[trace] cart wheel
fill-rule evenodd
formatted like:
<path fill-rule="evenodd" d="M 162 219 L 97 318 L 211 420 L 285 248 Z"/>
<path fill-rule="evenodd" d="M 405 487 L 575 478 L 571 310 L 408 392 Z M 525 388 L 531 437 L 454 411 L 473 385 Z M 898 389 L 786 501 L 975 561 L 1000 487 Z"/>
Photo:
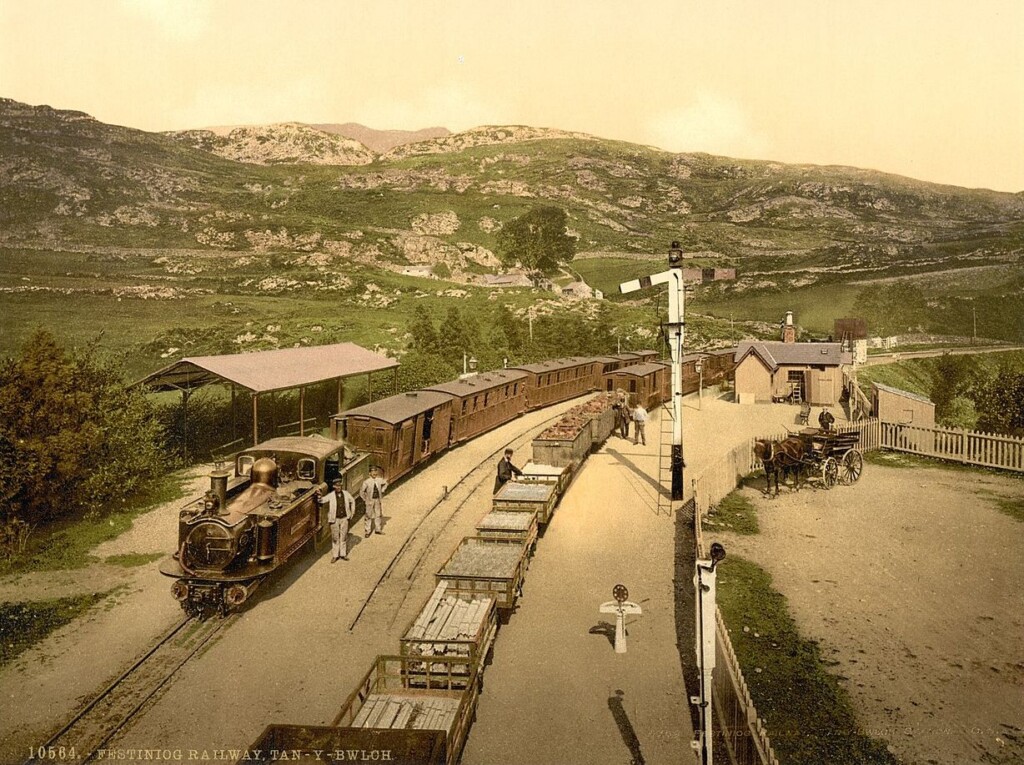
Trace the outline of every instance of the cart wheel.
<path fill-rule="evenodd" d="M 856 449 L 851 449 L 842 456 L 840 478 L 841 482 L 845 485 L 851 485 L 857 482 L 861 475 L 863 470 L 863 458 L 861 453 Z"/>
<path fill-rule="evenodd" d="M 839 477 L 839 466 L 837 461 L 833 457 L 828 457 L 822 462 L 821 471 L 822 483 L 826 489 L 830 489 L 838 483 Z"/>

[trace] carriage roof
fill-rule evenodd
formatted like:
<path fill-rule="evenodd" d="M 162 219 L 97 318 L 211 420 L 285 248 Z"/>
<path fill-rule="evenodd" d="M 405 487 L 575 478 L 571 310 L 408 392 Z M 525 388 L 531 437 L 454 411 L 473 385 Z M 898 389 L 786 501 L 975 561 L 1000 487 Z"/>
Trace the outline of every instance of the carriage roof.
<path fill-rule="evenodd" d="M 452 396 L 446 393 L 427 390 L 418 391 L 399 394 L 346 411 L 335 416 L 340 419 L 352 417 L 365 417 L 382 421 L 391 424 L 397 424 L 436 407 L 452 401 Z"/>
<path fill-rule="evenodd" d="M 341 442 L 316 435 L 312 436 L 289 436 L 273 438 L 241 451 L 237 454 L 246 454 L 256 452 L 287 452 L 301 454 L 322 460 L 344 447 Z"/>

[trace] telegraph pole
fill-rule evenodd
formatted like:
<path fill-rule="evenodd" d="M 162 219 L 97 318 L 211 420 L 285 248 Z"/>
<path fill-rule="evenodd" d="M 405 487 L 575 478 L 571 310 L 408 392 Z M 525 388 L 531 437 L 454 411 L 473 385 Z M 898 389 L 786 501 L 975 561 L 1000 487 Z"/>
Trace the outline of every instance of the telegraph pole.
<path fill-rule="evenodd" d="M 669 295 L 669 320 L 668 325 L 671 354 L 672 410 L 673 423 L 671 465 L 671 500 L 683 500 L 683 472 L 685 465 L 683 457 L 682 406 L 682 377 L 681 362 L 683 354 L 684 326 L 684 308 L 683 255 L 679 242 L 673 240 L 668 255 L 669 270 L 650 276 L 620 284 L 620 292 L 624 294 L 660 284 L 667 284 Z"/>

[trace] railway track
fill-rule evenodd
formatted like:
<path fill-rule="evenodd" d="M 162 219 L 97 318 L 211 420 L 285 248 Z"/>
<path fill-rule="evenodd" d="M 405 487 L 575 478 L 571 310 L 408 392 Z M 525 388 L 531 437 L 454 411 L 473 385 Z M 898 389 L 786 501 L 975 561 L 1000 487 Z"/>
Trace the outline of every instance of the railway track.
<path fill-rule="evenodd" d="M 531 427 L 527 431 L 504 443 L 481 460 L 461 478 L 438 500 L 431 506 L 413 529 L 391 560 L 365 600 L 348 628 L 352 632 L 381 588 L 390 580 L 400 577 L 404 579 L 402 599 L 395 608 L 391 621 L 393 625 L 423 563 L 435 540 L 448 526 L 484 482 L 493 480 L 492 470 L 495 461 L 507 447 L 514 447 L 530 440 L 550 424 L 563 416 L 564 412 L 560 412 Z M 451 510 L 446 513 L 434 514 L 442 505 Z"/>
<path fill-rule="evenodd" d="M 24 765 L 53 761 L 55 752 L 64 752 L 60 759 L 73 759 L 84 763 L 102 759 L 101 753 L 108 742 L 148 705 L 186 663 L 212 641 L 214 637 L 233 622 L 237 615 L 230 615 L 224 618 L 200 621 L 190 617 L 183 620 L 162 636 L 150 649 L 104 689 L 41 746 L 33 747 L 33 755 L 24 761 Z"/>

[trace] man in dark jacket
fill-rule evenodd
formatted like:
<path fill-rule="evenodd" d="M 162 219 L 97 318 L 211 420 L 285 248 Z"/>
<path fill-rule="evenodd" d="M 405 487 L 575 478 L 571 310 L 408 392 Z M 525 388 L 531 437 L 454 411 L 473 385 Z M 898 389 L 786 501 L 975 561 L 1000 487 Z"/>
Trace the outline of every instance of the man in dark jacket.
<path fill-rule="evenodd" d="M 820 429 L 825 432 L 829 432 L 832 431 L 835 419 L 828 408 L 824 408 L 819 416 L 818 420 Z"/>
<path fill-rule="evenodd" d="M 521 476 L 523 472 L 518 468 L 512 464 L 511 459 L 513 453 L 513 449 L 506 449 L 503 457 L 499 462 L 497 466 L 497 473 L 495 481 L 493 493 L 497 493 L 502 486 L 510 480 L 514 475 Z"/>

